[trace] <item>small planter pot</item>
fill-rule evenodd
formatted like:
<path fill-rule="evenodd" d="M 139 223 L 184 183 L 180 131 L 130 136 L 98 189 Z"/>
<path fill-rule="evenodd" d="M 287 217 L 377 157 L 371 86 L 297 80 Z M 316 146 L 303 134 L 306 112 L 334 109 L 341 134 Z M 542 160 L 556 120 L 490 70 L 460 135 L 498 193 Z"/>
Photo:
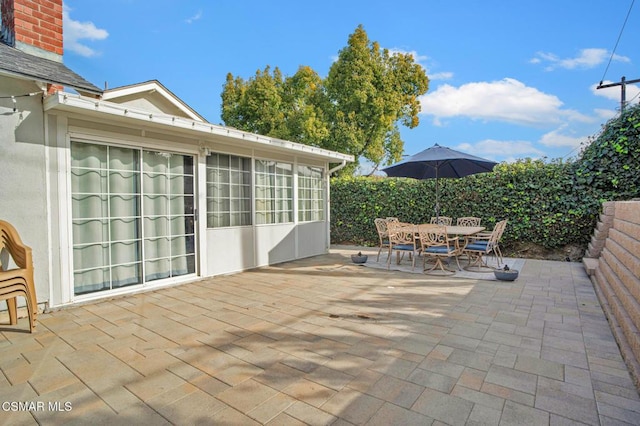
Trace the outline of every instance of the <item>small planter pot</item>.
<path fill-rule="evenodd" d="M 352 254 L 351 257 L 352 262 L 356 264 L 362 264 L 366 263 L 367 259 L 368 259 L 368 255 L 356 254 Z"/>
<path fill-rule="evenodd" d="M 513 281 L 518 278 L 519 272 L 518 270 L 494 270 L 494 274 L 496 278 L 497 279 L 501 281 Z"/>

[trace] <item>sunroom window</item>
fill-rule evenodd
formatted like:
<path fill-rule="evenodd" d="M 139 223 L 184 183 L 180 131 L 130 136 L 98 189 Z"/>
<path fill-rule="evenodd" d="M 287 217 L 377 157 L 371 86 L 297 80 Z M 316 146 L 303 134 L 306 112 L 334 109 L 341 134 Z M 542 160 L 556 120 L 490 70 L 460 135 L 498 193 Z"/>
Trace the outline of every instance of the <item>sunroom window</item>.
<path fill-rule="evenodd" d="M 109 290 L 159 279 L 195 273 L 194 182 L 193 156 L 72 141 L 71 148 L 72 230 L 73 237 L 74 291 L 76 295 Z"/>
<path fill-rule="evenodd" d="M 302 222 L 309 221 L 320 221 L 324 220 L 324 213 L 325 185 L 323 169 L 318 167 L 304 166 L 298 166 L 298 220 Z"/>
<path fill-rule="evenodd" d="M 211 228 L 251 225 L 251 158 L 214 153 L 207 157 L 207 226 Z"/>
<path fill-rule="evenodd" d="M 265 224 L 286 223 L 293 222 L 293 165 L 289 163 L 279 162 L 267 160 L 256 160 L 255 165 L 255 198 L 256 224 Z"/>

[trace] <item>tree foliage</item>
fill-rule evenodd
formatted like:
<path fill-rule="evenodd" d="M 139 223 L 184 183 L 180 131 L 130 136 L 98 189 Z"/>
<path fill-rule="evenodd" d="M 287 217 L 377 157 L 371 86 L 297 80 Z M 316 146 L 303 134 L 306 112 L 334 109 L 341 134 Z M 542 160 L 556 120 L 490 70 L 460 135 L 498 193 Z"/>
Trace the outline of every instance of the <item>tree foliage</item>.
<path fill-rule="evenodd" d="M 377 165 L 393 163 L 401 158 L 404 145 L 399 132 L 399 124 L 412 128 L 418 125 L 420 108 L 419 97 L 427 92 L 429 82 L 424 70 L 411 55 L 382 49 L 377 42 L 370 42 L 364 28 L 360 25 L 349 38 L 348 45 L 339 52 L 338 60 L 331 67 L 328 76 L 323 80 L 311 67 L 301 66 L 293 76 L 285 78 L 277 67 L 272 73 L 269 65 L 247 80 L 228 74 L 222 94 L 222 119 L 226 125 L 253 132 L 354 155 L 357 162 L 346 169 L 353 171 L 362 157 Z"/>

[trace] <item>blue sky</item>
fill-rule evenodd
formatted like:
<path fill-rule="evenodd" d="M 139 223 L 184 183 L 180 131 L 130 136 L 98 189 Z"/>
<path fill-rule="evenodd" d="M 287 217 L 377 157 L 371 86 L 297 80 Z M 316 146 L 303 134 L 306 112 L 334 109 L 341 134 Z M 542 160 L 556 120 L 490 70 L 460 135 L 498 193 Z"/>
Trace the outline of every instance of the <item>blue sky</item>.
<path fill-rule="evenodd" d="M 248 1 L 164 0 L 64 0 L 65 64 L 100 88 L 107 83 L 110 88 L 156 79 L 212 123 L 223 124 L 220 117 L 221 94 L 227 73 L 247 79 L 266 66 L 279 67 L 285 76 L 293 75 L 301 65 L 310 66 L 323 78 L 357 26 L 362 24 L 370 39 L 393 51 L 411 52 L 430 78 L 430 90 L 421 100 L 420 125 L 414 129 L 401 128 L 406 154 L 410 156 L 436 143 L 498 161 L 511 161 L 522 158 L 572 158 L 579 153 L 581 144 L 597 134 L 605 122 L 619 113 L 621 93 L 620 87 L 596 90 L 597 83 L 640 79 L 640 5 L 631 0 L 483 0 L 428 0 L 397 2 L 370 0 L 308 2 L 297 0 Z M 640 101 L 640 84 L 626 85 L 626 99 L 634 104 Z"/>

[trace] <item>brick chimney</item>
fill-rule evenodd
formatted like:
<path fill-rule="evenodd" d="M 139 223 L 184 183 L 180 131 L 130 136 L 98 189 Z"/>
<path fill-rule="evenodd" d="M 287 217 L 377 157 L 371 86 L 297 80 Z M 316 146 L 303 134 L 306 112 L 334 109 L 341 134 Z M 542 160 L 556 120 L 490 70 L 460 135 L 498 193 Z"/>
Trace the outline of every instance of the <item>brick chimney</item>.
<path fill-rule="evenodd" d="M 63 48 L 63 11 L 62 0 L 0 0 L 0 8 L 2 15 L 2 25 L 0 31 L 0 42 L 12 46 L 29 54 L 60 62 L 62 62 Z"/>

